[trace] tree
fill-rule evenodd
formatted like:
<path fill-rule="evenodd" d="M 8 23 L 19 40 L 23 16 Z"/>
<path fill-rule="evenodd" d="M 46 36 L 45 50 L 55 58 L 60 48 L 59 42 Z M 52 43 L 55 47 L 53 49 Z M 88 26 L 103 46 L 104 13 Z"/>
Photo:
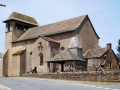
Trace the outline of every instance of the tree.
<path fill-rule="evenodd" d="M 119 38 L 118 43 L 117 50 L 119 54 L 120 52 L 120 40 Z"/>

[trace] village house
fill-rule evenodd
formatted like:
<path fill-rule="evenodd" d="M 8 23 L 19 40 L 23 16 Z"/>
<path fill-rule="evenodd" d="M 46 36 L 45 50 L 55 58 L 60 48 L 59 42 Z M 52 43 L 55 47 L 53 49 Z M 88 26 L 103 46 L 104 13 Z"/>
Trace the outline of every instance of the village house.
<path fill-rule="evenodd" d="M 88 16 L 89 15 L 85 15 L 70 19 L 50 24 L 41 26 L 39 25 L 38 24 L 34 18 L 15 12 L 13 12 L 9 17 L 8 19 L 3 22 L 6 23 L 6 32 L 5 45 L 5 49 L 3 57 L 3 75 L 6 76 L 19 76 L 23 74 L 28 72 L 35 67 L 37 67 L 37 71 L 38 73 L 59 72 L 69 72 L 84 71 L 88 70 L 87 65 L 89 66 L 89 59 L 95 58 L 93 57 L 95 56 L 89 58 L 89 53 L 88 53 L 89 49 L 91 53 L 93 49 L 99 50 L 100 48 L 98 44 L 99 44 L 99 37 L 95 31 L 95 30 Z M 110 61 L 113 67 L 113 60 L 115 60 L 115 66 L 117 62 L 112 50 L 106 49 L 102 53 L 102 55 L 99 55 L 99 59 L 102 58 L 106 58 L 107 56 L 106 52 L 107 54 L 112 53 L 112 54 L 114 58 Z M 107 63 L 106 59 L 102 61 L 103 63 L 108 64 Z M 87 53 L 85 58 L 84 59 L 83 53 Z M 99 61 L 97 60 L 93 60 L 94 62 Z M 117 65 L 116 68 L 115 68 L 117 71 Z M 114 70 L 115 69 L 110 69 L 110 70 Z"/>
<path fill-rule="evenodd" d="M 90 49 L 89 48 L 86 52 L 85 54 L 84 52 L 84 58 L 87 59 L 88 65 L 87 66 L 87 70 L 90 71 L 100 71 L 98 70 L 107 71 L 118 71 L 119 69 L 119 61 L 116 55 L 112 49 L 111 43 L 108 43 L 106 46 L 106 48 Z"/>

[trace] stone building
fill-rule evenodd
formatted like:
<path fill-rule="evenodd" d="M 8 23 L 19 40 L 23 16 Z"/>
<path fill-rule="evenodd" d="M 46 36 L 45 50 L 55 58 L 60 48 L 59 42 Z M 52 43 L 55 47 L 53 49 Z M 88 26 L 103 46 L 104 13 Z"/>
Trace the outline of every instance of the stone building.
<path fill-rule="evenodd" d="M 119 61 L 116 55 L 112 49 L 111 48 L 111 43 L 108 43 L 106 46 L 106 48 L 91 49 L 89 49 L 85 52 L 87 53 L 84 53 L 84 58 L 87 60 L 88 64 L 87 62 L 88 66 L 87 64 L 87 70 L 90 71 L 99 71 L 101 69 L 103 71 L 118 71 L 119 69 Z"/>
<path fill-rule="evenodd" d="M 13 12 L 9 17 L 8 19 L 3 22 L 6 23 L 6 29 L 5 48 L 5 52 L 3 56 L 3 75 L 6 76 L 19 76 L 23 74 L 28 72 L 35 67 L 37 67 L 37 69 L 38 73 L 55 72 L 61 72 L 66 71 L 64 72 L 71 71 L 82 71 L 87 69 L 87 63 L 84 59 L 82 55 L 89 49 L 96 49 L 100 47 L 98 45 L 99 41 L 99 37 L 95 31 L 95 30 L 88 16 L 89 15 L 85 15 L 78 17 L 62 21 L 46 25 L 40 26 L 38 24 L 34 18 L 15 12 Z"/>

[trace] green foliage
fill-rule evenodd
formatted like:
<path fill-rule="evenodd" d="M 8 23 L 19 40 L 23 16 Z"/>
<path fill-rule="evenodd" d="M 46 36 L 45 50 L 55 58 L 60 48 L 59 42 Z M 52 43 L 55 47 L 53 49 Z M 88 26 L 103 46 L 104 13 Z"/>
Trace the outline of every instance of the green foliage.
<path fill-rule="evenodd" d="M 120 38 L 118 41 L 117 51 L 120 53 Z"/>

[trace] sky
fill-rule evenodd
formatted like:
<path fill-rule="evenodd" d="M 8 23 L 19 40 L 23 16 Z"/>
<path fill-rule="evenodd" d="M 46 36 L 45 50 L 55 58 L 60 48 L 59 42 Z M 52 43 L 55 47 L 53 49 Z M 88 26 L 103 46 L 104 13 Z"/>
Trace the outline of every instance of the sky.
<path fill-rule="evenodd" d="M 3 52 L 5 47 L 5 23 L 1 22 L 7 19 L 13 11 L 28 15 L 35 18 L 39 24 L 39 25 L 43 25 L 60 21 L 76 17 L 83 15 L 88 15 L 96 31 L 100 38 L 99 43 L 100 46 L 102 47 L 106 47 L 106 43 L 112 43 L 112 48 L 116 54 L 117 52 L 118 54 L 116 47 L 117 49 L 117 44 L 119 38 L 120 40 L 120 0 L 0 0 L 0 4 L 4 4 L 7 6 L 5 7 L 0 7 L 0 52 Z"/>

